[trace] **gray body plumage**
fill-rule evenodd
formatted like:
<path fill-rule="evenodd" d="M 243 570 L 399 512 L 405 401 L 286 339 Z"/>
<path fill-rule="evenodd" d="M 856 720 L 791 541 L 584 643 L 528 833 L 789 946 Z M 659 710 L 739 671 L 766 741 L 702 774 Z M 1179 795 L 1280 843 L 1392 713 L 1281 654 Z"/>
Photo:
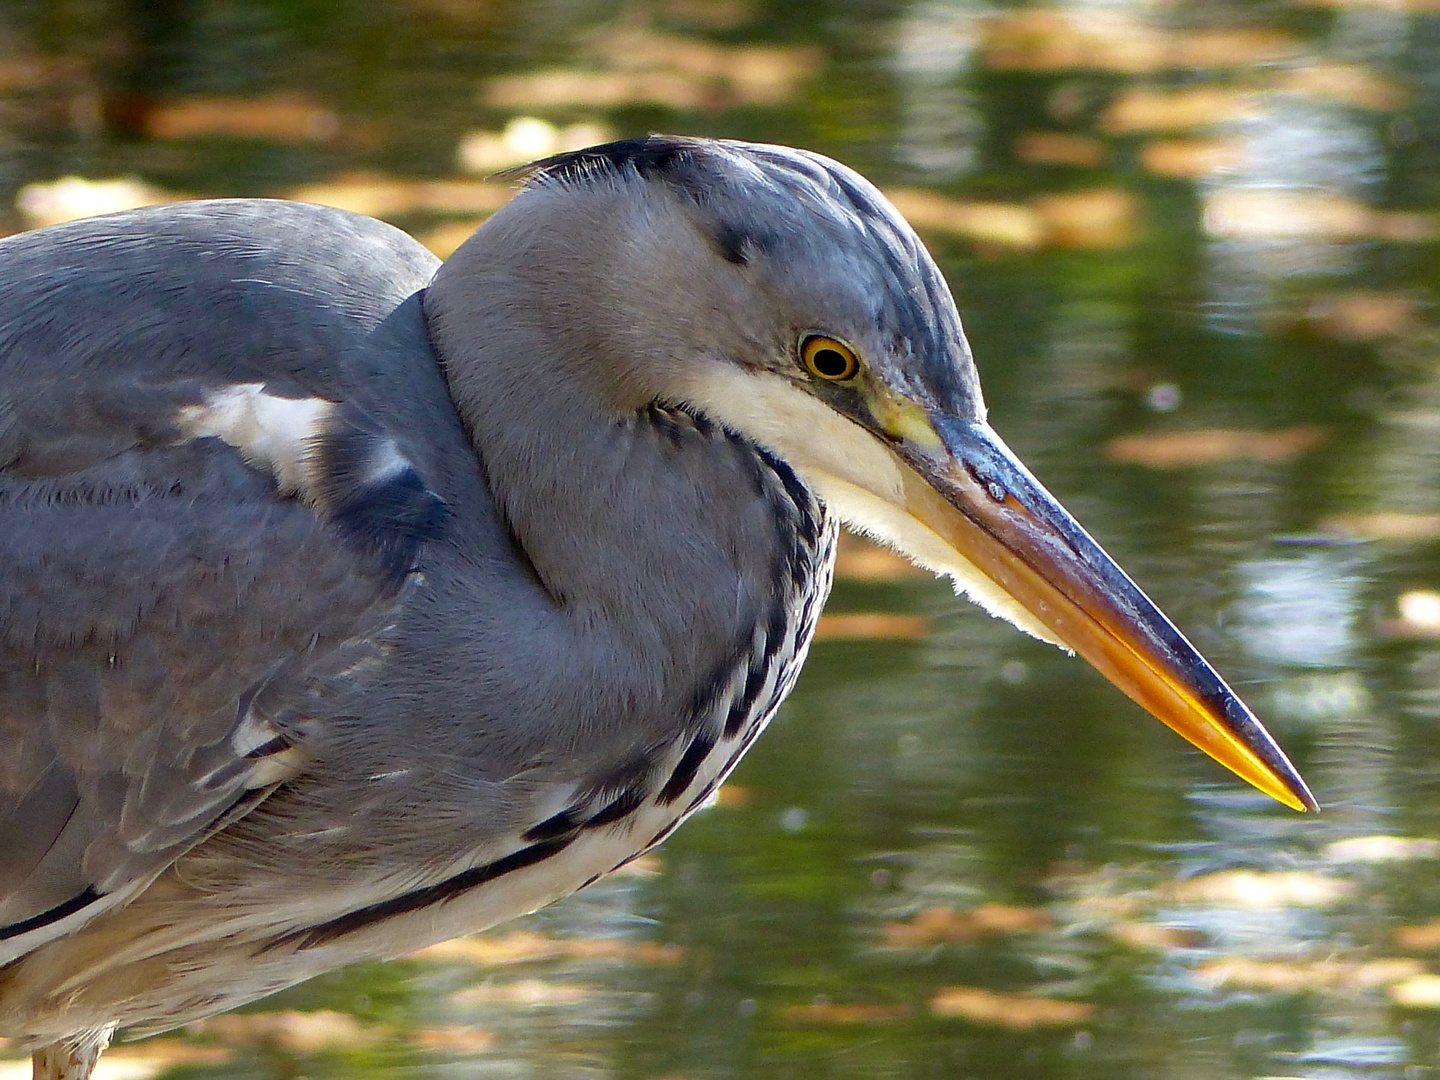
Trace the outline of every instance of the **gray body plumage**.
<path fill-rule="evenodd" d="M 506 317 L 506 305 L 541 300 L 505 260 L 507 237 L 457 261 L 431 285 L 434 259 L 395 229 L 336 211 L 260 201 L 185 205 L 86 222 L 6 242 L 0 309 L 0 627 L 3 631 L 0 911 L 0 1030 L 37 1045 L 109 1022 L 164 1027 L 236 1004 L 364 954 L 392 954 L 547 903 L 651 846 L 715 786 L 790 687 L 828 587 L 835 528 L 790 468 L 718 424 L 667 403 L 626 410 L 577 388 L 565 365 L 595 362 L 553 339 L 564 311 L 536 320 Z M 314 439 L 315 489 L 285 493 L 273 472 L 218 437 L 190 437 L 176 418 L 237 384 L 283 399 L 340 404 Z M 557 876 L 548 857 L 567 847 L 578 853 Z"/>

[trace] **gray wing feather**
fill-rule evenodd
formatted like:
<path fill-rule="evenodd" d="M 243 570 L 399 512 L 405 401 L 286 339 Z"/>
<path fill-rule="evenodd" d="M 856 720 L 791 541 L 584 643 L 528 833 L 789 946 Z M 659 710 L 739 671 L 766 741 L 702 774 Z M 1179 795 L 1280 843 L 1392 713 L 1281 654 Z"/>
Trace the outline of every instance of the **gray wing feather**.
<path fill-rule="evenodd" d="M 143 886 L 182 853 L 251 807 L 303 760 L 302 730 L 372 658 L 384 652 L 404 593 L 406 561 L 437 524 L 440 502 L 414 467 L 368 482 L 355 468 L 357 455 L 393 454 L 388 432 L 459 432 L 420 319 L 417 297 L 437 263 L 412 240 L 377 222 L 325 209 L 261 201 L 184 204 L 97 219 L 0 241 L 0 965 Z M 286 497 L 271 474 L 216 437 L 187 437 L 176 422 L 180 410 L 227 386 L 253 381 L 285 397 L 312 397 L 340 403 L 332 448 L 321 447 L 323 500 Z M 429 477 L 450 480 L 441 452 L 422 463 Z"/>
<path fill-rule="evenodd" d="M 24 926 L 89 894 L 108 895 L 152 876 L 209 832 L 217 821 L 275 774 L 240 728 L 257 722 L 255 703 L 268 705 L 272 752 L 285 750 L 286 705 L 303 700 L 314 681 L 332 677 L 330 658 L 368 642 L 376 650 L 397 600 L 393 579 L 374 556 L 337 542 L 324 521 L 297 501 L 277 498 L 272 481 L 241 463 L 238 453 L 213 439 L 164 449 L 134 450 L 65 478 L 36 480 L 0 473 L 0 742 L 7 750 L 0 762 L 0 926 Z"/>

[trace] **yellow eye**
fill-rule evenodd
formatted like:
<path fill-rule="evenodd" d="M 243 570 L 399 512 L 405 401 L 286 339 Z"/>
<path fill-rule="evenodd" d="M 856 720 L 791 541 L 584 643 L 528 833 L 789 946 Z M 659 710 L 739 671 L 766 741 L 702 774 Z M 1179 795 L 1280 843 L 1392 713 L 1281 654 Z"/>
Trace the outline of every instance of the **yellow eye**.
<path fill-rule="evenodd" d="M 836 339 L 821 335 L 810 335 L 803 340 L 800 351 L 804 366 L 811 374 L 828 381 L 845 381 L 854 377 L 859 371 L 859 361 L 852 349 Z"/>

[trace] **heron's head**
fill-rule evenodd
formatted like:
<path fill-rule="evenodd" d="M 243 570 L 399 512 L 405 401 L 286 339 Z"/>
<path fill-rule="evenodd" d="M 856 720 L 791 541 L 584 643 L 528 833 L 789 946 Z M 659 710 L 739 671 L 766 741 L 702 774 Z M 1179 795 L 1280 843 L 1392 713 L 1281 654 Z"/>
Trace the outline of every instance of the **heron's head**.
<path fill-rule="evenodd" d="M 1298 810 L 1316 807 L 1302 780 L 1256 719 L 1188 642 L 1014 456 L 988 425 L 975 369 L 948 286 L 917 236 L 879 191 L 857 173 L 820 155 L 781 147 L 654 136 L 562 155 L 531 167 L 527 188 L 511 221 L 496 224 L 566 253 L 543 260 L 547 272 L 532 283 L 544 307 L 587 311 L 591 348 L 605 351 L 603 391 L 635 403 L 658 399 L 695 408 L 785 459 L 845 522 L 945 575 L 984 607 L 1036 635 L 1079 653 L 1135 701 L 1261 790 Z"/>

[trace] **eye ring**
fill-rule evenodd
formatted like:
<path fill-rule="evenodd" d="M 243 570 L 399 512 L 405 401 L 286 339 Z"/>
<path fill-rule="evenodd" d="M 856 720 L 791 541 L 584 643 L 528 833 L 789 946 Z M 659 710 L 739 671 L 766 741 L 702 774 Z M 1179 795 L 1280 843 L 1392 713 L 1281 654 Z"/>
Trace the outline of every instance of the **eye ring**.
<path fill-rule="evenodd" d="M 859 373 L 860 363 L 853 349 L 837 339 L 824 335 L 814 334 L 804 337 L 800 347 L 800 358 L 807 372 L 823 380 L 831 382 L 843 382 L 854 378 Z"/>

